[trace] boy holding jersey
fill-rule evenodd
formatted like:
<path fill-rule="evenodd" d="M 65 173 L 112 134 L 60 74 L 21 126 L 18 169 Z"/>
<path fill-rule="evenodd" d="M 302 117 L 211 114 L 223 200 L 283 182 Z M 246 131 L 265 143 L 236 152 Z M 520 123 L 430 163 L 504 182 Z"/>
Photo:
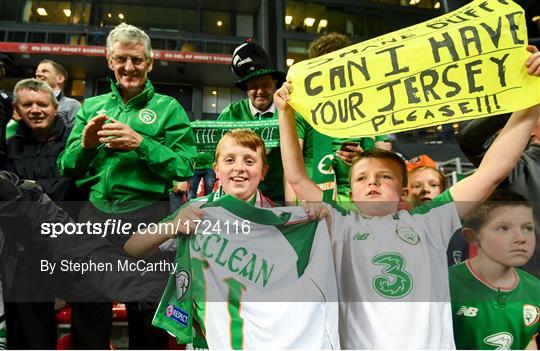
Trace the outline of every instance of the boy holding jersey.
<path fill-rule="evenodd" d="M 339 349 L 337 295 L 337 286 L 326 225 L 310 219 L 302 209 L 297 207 L 271 208 L 272 204 L 261 195 L 258 186 L 268 169 L 263 141 L 255 133 L 245 130 L 234 130 L 224 135 L 217 147 L 214 168 L 222 188 L 208 196 L 195 200 L 164 220 L 162 224 L 173 223 L 172 230 L 155 235 L 143 232 L 133 235 L 124 247 L 127 252 L 138 257 L 150 255 L 159 250 L 176 251 L 175 270 L 169 281 L 152 323 L 174 334 L 180 343 L 192 343 L 194 348 L 230 349 Z"/>
<path fill-rule="evenodd" d="M 378 349 L 393 348 L 454 349 L 451 309 L 449 301 L 448 272 L 445 253 L 452 234 L 461 227 L 460 219 L 468 215 L 489 196 L 515 165 L 528 140 L 539 114 L 539 106 L 515 112 L 486 155 L 476 173 L 461 181 L 430 202 L 411 211 L 398 210 L 407 197 L 407 180 L 405 163 L 396 155 L 382 150 L 361 153 L 351 165 L 350 176 L 352 199 L 360 213 L 347 212 L 328 205 L 320 206 L 323 196 L 322 192 L 306 175 L 296 134 L 294 111 L 287 102 L 292 91 L 291 82 L 286 82 L 275 94 L 274 101 L 279 112 L 281 146 L 285 177 L 301 200 L 311 202 L 312 212 L 327 214 L 330 229 L 340 297 L 340 336 L 342 347 L 348 349 Z M 528 63 L 530 73 L 539 71 L 540 55 L 535 54 Z"/>

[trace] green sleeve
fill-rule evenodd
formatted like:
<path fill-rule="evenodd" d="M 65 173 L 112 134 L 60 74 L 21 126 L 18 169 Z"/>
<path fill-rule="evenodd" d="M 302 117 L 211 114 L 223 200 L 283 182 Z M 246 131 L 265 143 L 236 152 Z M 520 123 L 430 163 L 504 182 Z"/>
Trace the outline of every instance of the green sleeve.
<path fill-rule="evenodd" d="M 307 123 L 307 121 L 299 115 L 297 113 L 295 117 L 296 121 L 296 128 L 299 140 L 300 139 L 305 140 L 308 128 Z"/>
<path fill-rule="evenodd" d="M 360 145 L 364 151 L 368 151 L 374 148 L 375 146 L 375 139 L 371 137 L 365 137 L 367 138 L 362 138 L 360 142 L 361 143 Z"/>
<path fill-rule="evenodd" d="M 193 304 L 192 300 L 193 294 L 193 279 L 190 258 L 189 242 L 191 237 L 178 237 L 178 248 L 175 261 L 176 267 L 174 274 L 170 274 L 165 290 L 153 319 L 152 325 L 166 330 L 177 338 L 178 343 L 185 344 L 193 342 Z"/>
<path fill-rule="evenodd" d="M 223 109 L 219 116 L 218 115 L 217 121 L 250 121 L 256 119 L 252 115 L 249 106 L 248 98 L 240 101 L 233 102 Z"/>
<path fill-rule="evenodd" d="M 15 120 L 11 119 L 8 123 L 6 129 L 6 136 L 5 134 L 6 139 L 8 139 L 15 135 L 17 131 L 19 122 Z"/>
<path fill-rule="evenodd" d="M 195 159 L 195 169 L 200 170 L 202 170 L 212 168 L 214 160 L 214 153 L 212 152 L 198 152 Z"/>
<path fill-rule="evenodd" d="M 196 149 L 194 135 L 189 123 L 189 120 L 183 108 L 175 101 L 171 101 L 170 105 L 167 109 L 168 113 L 163 144 L 150 138 L 144 138 L 139 147 L 135 150 L 142 160 L 146 162 L 149 170 L 161 178 L 177 180 L 186 180 L 189 176 L 193 175 L 193 164 L 196 153 Z"/>
<path fill-rule="evenodd" d="M 232 113 L 231 108 L 232 104 L 229 104 L 228 106 L 224 108 L 217 118 L 217 121 L 228 121 L 232 120 Z M 240 115 L 239 118 L 241 117 Z"/>
<path fill-rule="evenodd" d="M 62 176 L 66 176 L 74 178 L 81 178 L 86 172 L 96 154 L 97 149 L 93 150 L 85 149 L 81 146 L 82 136 L 82 132 L 89 120 L 86 109 L 87 103 L 85 103 L 76 115 L 74 127 L 70 134 L 63 152 L 58 156 L 57 164 L 59 171 Z"/>

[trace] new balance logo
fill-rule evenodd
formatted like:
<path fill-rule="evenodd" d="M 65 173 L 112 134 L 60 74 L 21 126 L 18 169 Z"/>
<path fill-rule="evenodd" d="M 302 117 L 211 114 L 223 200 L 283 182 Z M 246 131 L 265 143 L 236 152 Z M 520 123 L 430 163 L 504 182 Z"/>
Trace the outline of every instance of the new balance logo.
<path fill-rule="evenodd" d="M 368 238 L 369 234 L 370 233 L 358 233 L 354 235 L 353 240 L 366 240 Z"/>
<path fill-rule="evenodd" d="M 469 317 L 475 317 L 477 316 L 478 308 L 473 307 L 461 306 L 459 310 L 457 311 L 456 315 L 461 315 Z"/>

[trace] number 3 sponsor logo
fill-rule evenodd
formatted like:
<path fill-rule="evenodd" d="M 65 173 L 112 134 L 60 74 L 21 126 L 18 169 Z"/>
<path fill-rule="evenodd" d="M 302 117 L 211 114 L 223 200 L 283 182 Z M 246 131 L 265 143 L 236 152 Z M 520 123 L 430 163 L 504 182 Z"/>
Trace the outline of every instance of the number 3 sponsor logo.
<path fill-rule="evenodd" d="M 377 293 L 386 298 L 395 299 L 401 298 L 409 294 L 413 286 L 413 281 L 412 277 L 408 272 L 404 270 L 405 266 L 405 259 L 398 253 L 391 252 L 387 253 L 383 253 L 376 256 L 371 260 L 373 264 L 383 266 L 382 270 L 382 274 L 375 276 L 372 282 L 373 287 Z"/>
<path fill-rule="evenodd" d="M 497 347 L 496 350 L 509 350 L 511 347 L 513 343 L 514 340 L 513 335 L 507 332 L 501 332 L 485 337 L 483 341 L 488 345 Z"/>

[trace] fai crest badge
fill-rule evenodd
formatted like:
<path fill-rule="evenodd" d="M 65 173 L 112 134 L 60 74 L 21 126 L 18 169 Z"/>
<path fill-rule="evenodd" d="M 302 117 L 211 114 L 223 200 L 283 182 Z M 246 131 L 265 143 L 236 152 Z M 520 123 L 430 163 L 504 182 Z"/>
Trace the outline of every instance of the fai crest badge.
<path fill-rule="evenodd" d="M 146 124 L 151 124 L 155 122 L 157 117 L 157 115 L 153 110 L 147 109 L 142 109 L 139 113 L 139 118 L 141 121 L 142 122 Z"/>
<path fill-rule="evenodd" d="M 186 270 L 180 270 L 176 275 L 176 288 L 177 300 L 181 300 L 185 295 L 188 290 L 190 283 L 190 275 L 188 271 Z"/>
<path fill-rule="evenodd" d="M 458 264 L 462 262 L 462 252 L 457 250 L 455 250 L 452 252 L 452 256 L 455 264 Z"/>
<path fill-rule="evenodd" d="M 529 327 L 535 324 L 539 320 L 540 316 L 539 310 L 537 306 L 526 304 L 523 307 L 523 314 L 524 322 L 527 327 Z"/>
<path fill-rule="evenodd" d="M 396 233 L 400 239 L 409 244 L 414 245 L 418 244 L 420 240 L 419 236 L 414 230 L 412 227 L 401 227 L 396 229 Z"/>

